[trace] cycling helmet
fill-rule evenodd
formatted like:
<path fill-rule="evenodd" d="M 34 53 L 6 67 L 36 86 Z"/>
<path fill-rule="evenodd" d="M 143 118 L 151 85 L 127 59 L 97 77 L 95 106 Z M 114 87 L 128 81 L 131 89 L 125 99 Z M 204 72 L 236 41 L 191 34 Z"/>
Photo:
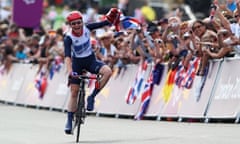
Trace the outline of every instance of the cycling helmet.
<path fill-rule="evenodd" d="M 67 17 L 67 21 L 70 22 L 74 20 L 81 19 L 82 19 L 82 14 L 78 11 L 73 11 L 69 13 Z"/>

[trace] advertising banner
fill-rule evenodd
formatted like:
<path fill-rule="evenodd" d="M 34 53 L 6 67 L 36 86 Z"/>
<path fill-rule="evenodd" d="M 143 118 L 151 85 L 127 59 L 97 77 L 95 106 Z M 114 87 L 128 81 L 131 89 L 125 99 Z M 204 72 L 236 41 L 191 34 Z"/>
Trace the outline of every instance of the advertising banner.
<path fill-rule="evenodd" d="M 18 104 L 29 105 L 36 106 L 40 106 L 41 98 L 40 100 L 38 91 L 35 86 L 36 82 L 35 83 L 38 67 L 38 65 L 33 65 L 29 64 L 29 67 L 25 69 L 24 70 L 24 75 L 26 75 L 24 82 L 22 83 L 22 87 L 19 91 L 19 96 L 17 97 L 15 102 Z M 21 64 L 17 65 L 20 67 L 21 67 Z M 18 71 L 15 71 L 15 73 L 18 73 Z M 22 69 L 21 71 L 23 71 Z"/>
<path fill-rule="evenodd" d="M 40 25 L 41 18 L 43 13 L 43 0 L 14 0 L 13 3 L 13 20 L 17 25 L 21 27 L 32 28 L 39 27 Z"/>
<path fill-rule="evenodd" d="M 184 95 L 183 93 L 183 98 L 181 102 L 181 106 L 179 109 L 178 114 L 181 118 L 182 117 L 199 118 L 204 117 L 204 114 L 206 110 L 208 103 L 210 99 L 211 92 L 215 83 L 216 78 L 220 67 L 221 61 L 210 61 L 210 64 L 208 74 L 203 88 L 201 94 L 199 98 L 196 97 L 196 90 L 198 78 L 196 79 L 195 80 L 191 89 L 187 91 L 186 89 Z"/>
<path fill-rule="evenodd" d="M 6 74 L 8 78 L 7 81 L 4 81 L 4 79 L 0 82 L 7 84 L 3 91 L 7 92 L 6 93 L 6 95 L 2 98 L 5 100 L 9 102 L 11 102 L 15 103 L 16 99 L 22 94 L 19 91 L 23 88 L 23 84 L 27 75 L 26 76 L 26 71 L 23 71 L 29 69 L 30 69 L 30 65 L 25 64 L 21 65 L 17 64 L 13 64 L 9 72 L 9 73 Z"/>
<path fill-rule="evenodd" d="M 51 79 L 48 77 L 47 79 L 48 83 L 47 87 L 46 92 L 42 98 L 41 101 L 41 106 L 58 109 L 63 109 L 65 104 L 66 106 L 67 104 L 67 100 L 70 95 L 70 89 L 71 88 L 67 87 L 68 76 L 66 73 L 65 67 L 63 67 L 58 71 L 60 72 L 55 72 L 55 73 L 52 79 Z"/>
<path fill-rule="evenodd" d="M 184 83 L 184 78 L 182 81 L 179 73 L 181 73 L 181 69 L 177 71 L 174 75 L 174 82 L 171 89 L 168 100 L 165 105 L 162 109 L 163 109 L 160 115 L 160 116 L 167 117 L 202 117 L 205 111 L 209 98 L 210 95 L 215 81 L 216 73 L 218 70 L 219 66 L 219 62 L 210 61 L 209 63 L 208 72 L 203 76 L 194 75 L 191 79 L 188 80 L 192 80 L 192 84 L 188 85 L 188 83 Z M 187 73 L 185 77 L 188 78 L 187 76 L 188 72 Z"/>
<path fill-rule="evenodd" d="M 9 80 L 10 75 L 6 73 L 0 73 L 0 100 L 5 101 L 6 97 L 8 97 L 8 89 L 10 81 Z"/>
<path fill-rule="evenodd" d="M 130 88 L 134 82 L 138 67 L 137 65 L 132 65 L 125 68 L 127 69 L 122 69 L 119 71 L 120 69 L 115 69 L 113 73 L 113 75 L 107 84 L 101 92 L 97 95 L 96 100 L 96 110 L 98 113 L 115 114 L 122 114 L 133 115 L 137 110 L 139 103 L 138 99 L 134 104 L 127 104 L 126 102 L 126 98 L 128 94 Z"/>
<path fill-rule="evenodd" d="M 240 59 L 230 60 L 225 59 L 225 61 L 223 61 L 221 70 L 218 76 L 218 80 L 216 84 L 216 88 L 214 91 L 212 99 L 210 102 L 210 104 L 209 108 L 207 112 L 207 117 L 212 118 L 220 118 L 218 117 L 225 118 L 235 118 L 238 114 L 240 111 L 240 74 L 239 76 L 240 71 L 239 67 L 240 63 Z"/>

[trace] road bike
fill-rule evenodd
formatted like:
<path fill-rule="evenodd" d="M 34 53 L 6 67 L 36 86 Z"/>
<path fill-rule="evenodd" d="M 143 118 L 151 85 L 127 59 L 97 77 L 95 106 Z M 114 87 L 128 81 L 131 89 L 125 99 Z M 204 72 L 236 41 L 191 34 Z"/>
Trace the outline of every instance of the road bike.
<path fill-rule="evenodd" d="M 84 123 L 86 116 L 85 99 L 85 95 L 86 93 L 85 88 L 85 84 L 87 80 L 96 80 L 95 83 L 95 88 L 99 88 L 99 84 L 101 77 L 101 75 L 89 75 L 91 76 L 85 75 L 76 75 L 76 74 L 72 76 L 72 78 L 76 78 L 80 80 L 80 86 L 78 96 L 78 105 L 77 110 L 74 115 L 74 123 L 73 132 L 76 128 L 77 132 L 76 137 L 76 141 L 78 144 L 79 140 L 81 124 L 85 124 Z"/>

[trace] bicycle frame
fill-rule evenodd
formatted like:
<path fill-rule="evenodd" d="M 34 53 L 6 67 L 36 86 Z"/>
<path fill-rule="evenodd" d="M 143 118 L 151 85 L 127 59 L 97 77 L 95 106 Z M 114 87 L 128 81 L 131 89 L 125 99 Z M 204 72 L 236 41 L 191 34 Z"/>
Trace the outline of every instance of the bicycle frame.
<path fill-rule="evenodd" d="M 96 80 L 95 87 L 99 87 L 99 81 L 101 77 L 100 76 L 100 75 L 93 76 L 79 75 L 74 75 L 71 77 L 80 79 L 80 86 L 78 96 L 78 107 L 76 112 L 75 113 L 75 119 L 74 130 L 76 126 L 77 127 L 77 131 L 76 140 L 77 144 L 79 142 L 80 130 L 81 124 L 84 124 L 85 117 L 86 117 L 85 100 L 85 80 L 93 79 Z"/>

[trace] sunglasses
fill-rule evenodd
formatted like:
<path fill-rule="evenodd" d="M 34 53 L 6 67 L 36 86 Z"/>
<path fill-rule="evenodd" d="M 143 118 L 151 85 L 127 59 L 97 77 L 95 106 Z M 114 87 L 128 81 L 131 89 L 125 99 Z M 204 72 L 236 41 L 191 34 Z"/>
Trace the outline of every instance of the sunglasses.
<path fill-rule="evenodd" d="M 77 25 L 78 24 L 79 25 L 83 22 L 81 21 L 77 21 L 69 23 L 72 25 Z"/>
<path fill-rule="evenodd" d="M 195 31 L 195 30 L 200 28 L 202 25 L 198 25 L 194 27 L 193 26 L 193 31 Z"/>

